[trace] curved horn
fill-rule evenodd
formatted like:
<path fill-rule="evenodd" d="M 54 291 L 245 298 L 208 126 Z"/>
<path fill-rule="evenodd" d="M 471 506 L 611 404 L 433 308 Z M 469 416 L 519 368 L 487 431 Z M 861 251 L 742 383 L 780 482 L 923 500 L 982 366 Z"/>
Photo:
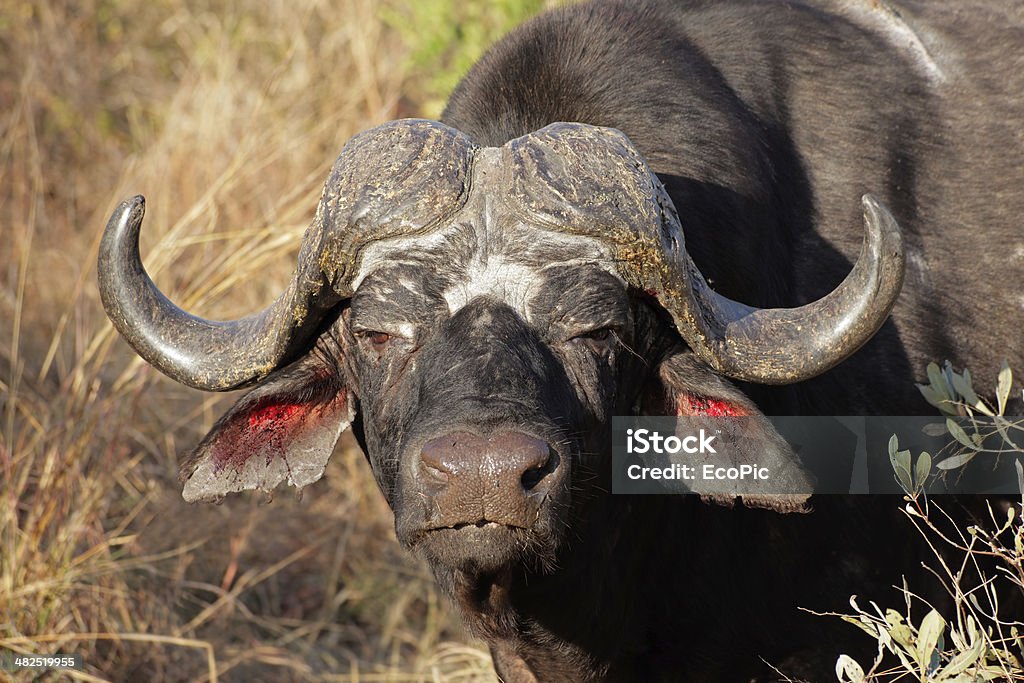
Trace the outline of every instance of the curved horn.
<path fill-rule="evenodd" d="M 837 288 L 821 299 L 796 308 L 760 309 L 744 305 L 712 291 L 684 249 L 677 249 L 669 266 L 671 283 L 665 290 L 667 300 L 662 303 L 671 314 L 681 335 L 699 357 L 720 372 L 733 378 L 765 384 L 785 384 L 811 378 L 833 367 L 853 353 L 876 333 L 887 317 L 902 287 L 905 265 L 901 233 L 895 219 L 874 197 L 865 194 L 862 199 L 866 233 L 858 259 L 853 269 Z"/>
<path fill-rule="evenodd" d="M 723 374 L 738 379 L 765 384 L 785 384 L 811 378 L 838 364 L 871 338 L 887 317 L 902 287 L 905 264 L 900 228 L 889 212 L 869 194 L 863 197 L 866 236 L 855 268 L 835 290 L 819 300 L 793 309 L 758 309 L 733 301 L 712 291 L 686 251 L 683 231 L 671 199 L 641 154 L 621 131 L 575 123 L 556 123 L 509 143 L 513 160 L 512 191 L 507 196 L 523 219 L 559 232 L 596 238 L 612 247 L 618 272 L 630 285 L 654 294 L 673 318 L 679 332 L 697 356 Z"/>
<path fill-rule="evenodd" d="M 286 291 L 262 312 L 236 320 L 222 322 L 200 319 L 180 309 L 158 290 L 141 263 L 138 240 L 146 203 L 141 195 L 122 202 L 110 217 L 101 242 L 98 266 L 99 289 L 105 310 L 119 332 L 144 359 L 175 380 L 196 388 L 214 391 L 229 390 L 257 382 L 307 348 L 334 306 L 352 294 L 352 281 L 364 247 L 373 242 L 428 232 L 459 210 L 468 192 L 468 171 L 475 146 L 464 134 L 437 122 L 411 119 L 387 123 L 353 137 L 339 155 L 325 184 L 314 221 L 303 238 L 296 270 Z"/>
<path fill-rule="evenodd" d="M 109 219 L 100 245 L 98 275 L 101 299 L 108 316 L 125 339 L 144 359 L 175 380 L 192 387 L 212 391 L 225 391 L 256 382 L 289 360 L 297 350 L 318 328 L 328 309 L 340 299 L 320 274 L 308 244 L 305 240 L 298 267 L 287 290 L 263 311 L 234 321 L 211 321 L 193 316 L 174 305 L 155 285 L 142 265 L 139 250 L 139 235 L 145 209 L 145 199 L 140 195 L 121 202 Z"/>

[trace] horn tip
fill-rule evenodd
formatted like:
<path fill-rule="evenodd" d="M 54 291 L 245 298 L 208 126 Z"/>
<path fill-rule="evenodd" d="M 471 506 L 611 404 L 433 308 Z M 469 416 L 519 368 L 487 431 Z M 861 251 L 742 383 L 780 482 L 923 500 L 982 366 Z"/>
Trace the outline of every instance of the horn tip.
<path fill-rule="evenodd" d="M 892 258 L 902 258 L 903 252 L 903 239 L 902 232 L 897 221 L 888 209 L 873 194 L 863 194 L 862 202 L 867 239 L 873 244 L 877 244 L 881 251 Z"/>
<path fill-rule="evenodd" d="M 861 199 L 864 214 L 867 221 L 872 227 L 877 227 L 878 230 L 884 234 L 893 233 L 900 234 L 900 229 L 897 222 L 885 205 L 881 202 L 873 195 L 869 193 L 862 195 Z"/>
<path fill-rule="evenodd" d="M 143 195 L 136 195 L 120 202 L 111 215 L 105 230 L 105 237 L 115 237 L 119 238 L 137 236 L 145 213 L 145 199 Z"/>
<path fill-rule="evenodd" d="M 115 214 L 126 214 L 131 215 L 136 212 L 140 212 L 144 213 L 146 201 L 144 196 L 140 194 L 137 194 L 129 198 L 125 199 L 120 203 L 115 211 Z"/>

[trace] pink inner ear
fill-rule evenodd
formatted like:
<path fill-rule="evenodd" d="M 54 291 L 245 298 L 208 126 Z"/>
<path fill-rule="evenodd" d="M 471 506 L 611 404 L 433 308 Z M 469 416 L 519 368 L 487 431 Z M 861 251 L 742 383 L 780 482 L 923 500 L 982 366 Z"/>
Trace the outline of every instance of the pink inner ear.
<path fill-rule="evenodd" d="M 248 458 L 259 452 L 265 453 L 268 460 L 284 453 L 313 409 L 312 405 L 291 403 L 277 403 L 269 401 L 262 401 L 232 418 L 229 424 L 222 429 L 212 449 L 212 455 L 217 472 L 230 467 L 240 471 Z"/>
<path fill-rule="evenodd" d="M 736 404 L 716 399 L 690 394 L 682 394 L 677 397 L 676 406 L 676 415 L 741 416 L 748 415 L 747 411 Z"/>

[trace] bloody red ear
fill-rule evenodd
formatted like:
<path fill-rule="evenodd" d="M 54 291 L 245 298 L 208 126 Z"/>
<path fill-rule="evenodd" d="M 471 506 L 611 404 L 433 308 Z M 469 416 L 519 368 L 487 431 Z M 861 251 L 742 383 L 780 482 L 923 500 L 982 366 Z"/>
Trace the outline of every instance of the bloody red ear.
<path fill-rule="evenodd" d="M 645 396 L 641 412 L 646 415 L 679 416 L 756 416 L 761 414 L 753 402 L 732 385 L 711 370 L 690 353 L 682 352 L 673 355 L 660 364 L 654 384 L 645 388 Z"/>
<path fill-rule="evenodd" d="M 768 468 L 783 491 L 803 491 L 807 493 L 757 494 L 742 493 L 730 482 L 701 482 L 688 487 L 705 501 L 731 507 L 739 500 L 748 507 L 768 508 L 780 512 L 806 512 L 806 504 L 813 486 L 813 476 L 806 472 L 794 451 L 749 398 L 690 354 L 682 351 L 661 362 L 654 385 L 646 387 L 642 414 L 687 417 L 691 427 L 701 426 L 717 435 L 729 447 L 709 458 L 709 464 L 739 467 L 745 464 L 757 464 Z M 715 419 L 735 416 L 737 420 Z"/>
<path fill-rule="evenodd" d="M 230 493 L 256 489 L 269 492 L 283 481 L 300 488 L 317 481 L 322 475 L 338 439 L 354 418 L 354 405 L 349 390 L 312 355 L 272 375 L 262 384 L 238 401 L 215 425 L 195 450 L 183 462 L 180 477 L 184 485 L 183 496 L 188 502 L 217 500 Z"/>
<path fill-rule="evenodd" d="M 744 407 L 732 401 L 689 393 L 681 392 L 675 395 L 675 415 L 736 416 L 742 416 L 751 414 Z"/>

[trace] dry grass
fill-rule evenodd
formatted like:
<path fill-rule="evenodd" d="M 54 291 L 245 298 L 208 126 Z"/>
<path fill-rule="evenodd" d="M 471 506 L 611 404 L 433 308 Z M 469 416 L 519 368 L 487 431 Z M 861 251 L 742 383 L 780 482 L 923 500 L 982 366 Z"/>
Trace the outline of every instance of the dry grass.
<path fill-rule="evenodd" d="M 235 496 L 219 506 L 189 506 L 181 501 L 175 475 L 178 453 L 198 441 L 230 399 L 180 388 L 138 360 L 115 334 L 100 309 L 93 270 L 101 226 L 118 200 L 137 192 L 149 201 L 142 251 L 155 282 L 179 304 L 206 317 L 236 317 L 266 305 L 287 282 L 298 241 L 309 221 L 330 162 L 351 134 L 388 119 L 417 113 L 416 103 L 401 98 L 409 89 L 408 48 L 372 0 L 191 3 L 187 0 L 53 0 L 37 3 L 3 0 L 0 6 L 0 568 L 0 648 L 25 653 L 79 653 L 87 669 L 72 676 L 83 680 L 309 680 L 394 681 L 494 679 L 486 650 L 467 640 L 424 567 L 402 552 L 394 541 L 391 516 L 358 450 L 344 442 L 331 461 L 325 480 L 306 490 L 301 501 L 284 494 L 270 506 L 256 497 Z M 65 679 L 67 671 L 42 680 Z"/>

